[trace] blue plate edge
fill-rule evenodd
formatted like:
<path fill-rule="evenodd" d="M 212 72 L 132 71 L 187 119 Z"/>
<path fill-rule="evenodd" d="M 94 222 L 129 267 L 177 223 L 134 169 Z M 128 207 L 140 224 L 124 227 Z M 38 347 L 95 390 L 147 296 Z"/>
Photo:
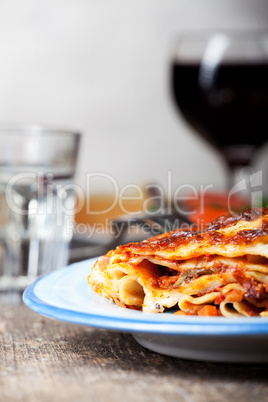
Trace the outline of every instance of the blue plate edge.
<path fill-rule="evenodd" d="M 201 322 L 184 319 L 176 317 L 174 322 L 168 322 L 150 321 L 149 316 L 147 321 L 122 317 L 112 317 L 89 313 L 79 312 L 72 310 L 61 308 L 43 301 L 35 293 L 35 288 L 37 284 L 49 275 L 53 275 L 55 271 L 43 277 L 39 278 L 32 284 L 25 289 L 22 298 L 26 306 L 37 313 L 50 318 L 76 324 L 111 330 L 121 331 L 133 333 L 147 333 L 163 335 L 214 336 L 242 336 L 268 335 L 268 320 L 257 317 L 248 319 L 256 321 L 253 323 L 237 322 L 231 322 L 231 319 L 225 322 L 226 318 L 221 317 L 215 318 L 211 318 L 214 322 L 207 322 L 211 319 L 206 317 L 206 321 Z M 80 263 L 74 263 L 60 270 L 64 271 L 66 268 L 70 268 Z M 83 261 L 82 262 L 94 260 L 96 258 Z M 202 317 L 195 317 L 201 321 Z"/>

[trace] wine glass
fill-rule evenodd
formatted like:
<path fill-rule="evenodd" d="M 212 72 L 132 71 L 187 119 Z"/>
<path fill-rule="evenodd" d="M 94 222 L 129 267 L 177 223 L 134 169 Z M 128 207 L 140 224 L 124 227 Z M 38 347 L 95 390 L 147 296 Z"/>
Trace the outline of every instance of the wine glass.
<path fill-rule="evenodd" d="M 225 161 L 228 168 L 228 190 L 234 189 L 235 179 L 240 172 L 250 172 L 250 169 L 244 169 L 251 167 L 257 150 L 268 140 L 268 31 L 222 31 L 210 30 L 212 31 L 192 32 L 181 34 L 175 43 L 171 69 L 171 89 L 176 105 L 189 124 L 195 129 L 197 133 L 218 149 Z M 245 185 L 241 186 L 240 180 L 240 189 L 245 191 Z M 249 175 L 246 187 L 248 192 Z"/>

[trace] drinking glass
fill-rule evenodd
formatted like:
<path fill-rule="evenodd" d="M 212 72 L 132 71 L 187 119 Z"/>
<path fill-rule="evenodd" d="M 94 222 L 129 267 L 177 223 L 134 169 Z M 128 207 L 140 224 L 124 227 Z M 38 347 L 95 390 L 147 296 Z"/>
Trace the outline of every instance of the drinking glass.
<path fill-rule="evenodd" d="M 221 153 L 228 169 L 228 190 L 232 189 L 238 176 L 242 172 L 247 176 L 246 186 L 250 185 L 249 174 L 256 151 L 268 140 L 268 31 L 235 31 L 212 30 L 199 32 L 190 32 L 182 34 L 175 43 L 171 69 L 171 89 L 176 105 L 189 124 Z M 240 188 L 248 193 L 249 188 Z"/>
<path fill-rule="evenodd" d="M 68 261 L 68 254 L 69 244 L 72 237 L 75 200 L 75 192 L 72 184 L 75 172 L 80 136 L 78 132 L 63 130 L 55 130 L 40 126 L 23 126 L 19 127 L 0 127 L 0 292 L 8 289 L 21 290 L 39 276 L 66 265 Z"/>

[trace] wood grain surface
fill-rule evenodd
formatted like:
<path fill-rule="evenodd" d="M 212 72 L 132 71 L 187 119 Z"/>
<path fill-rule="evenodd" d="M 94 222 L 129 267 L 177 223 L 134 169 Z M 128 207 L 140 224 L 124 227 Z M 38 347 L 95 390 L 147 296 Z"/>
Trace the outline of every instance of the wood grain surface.
<path fill-rule="evenodd" d="M 268 365 L 232 365 L 190 361 L 163 356 L 149 351 L 141 347 L 130 334 L 102 330 L 54 321 L 36 314 L 24 306 L 0 305 L 0 402 L 87 401 L 113 402 L 128 401 L 155 402 L 178 401 L 205 401 L 256 401 L 260 402 L 268 400 Z"/>

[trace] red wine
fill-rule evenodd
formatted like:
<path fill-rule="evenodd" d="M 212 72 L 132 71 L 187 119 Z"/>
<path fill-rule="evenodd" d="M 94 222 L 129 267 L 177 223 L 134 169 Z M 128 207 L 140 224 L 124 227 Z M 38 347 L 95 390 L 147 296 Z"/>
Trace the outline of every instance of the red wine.
<path fill-rule="evenodd" d="M 188 122 L 206 139 L 222 151 L 234 146 L 249 146 L 255 149 L 265 143 L 268 139 L 268 64 L 222 64 L 211 76 L 205 75 L 209 72 L 201 71 L 199 64 L 180 64 L 176 62 L 172 67 L 172 89 L 177 105 Z"/>

